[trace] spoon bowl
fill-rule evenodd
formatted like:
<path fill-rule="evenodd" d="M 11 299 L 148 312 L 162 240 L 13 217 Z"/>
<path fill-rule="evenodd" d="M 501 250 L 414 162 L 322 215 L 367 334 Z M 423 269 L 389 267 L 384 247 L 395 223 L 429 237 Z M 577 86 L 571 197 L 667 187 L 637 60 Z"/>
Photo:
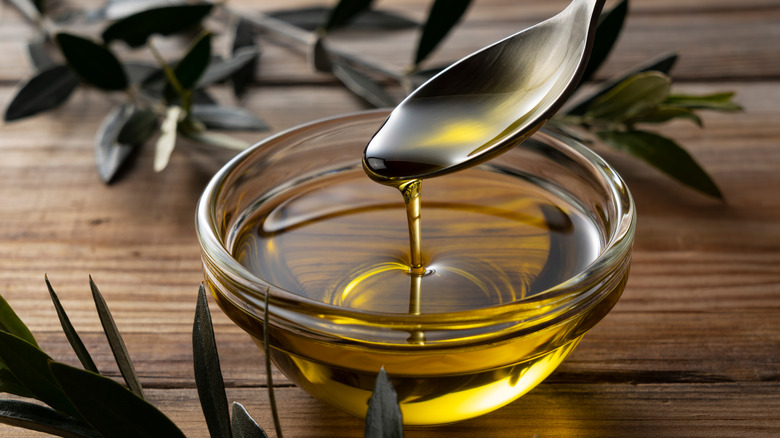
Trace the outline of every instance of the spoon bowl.
<path fill-rule="evenodd" d="M 567 8 L 554 17 L 482 49 L 458 61 L 419 87 L 396 107 L 365 148 L 363 156 L 363 167 L 370 178 L 382 183 L 394 185 L 404 181 L 439 176 L 481 163 L 515 146 L 531 135 L 551 117 L 574 90 L 587 64 L 599 15 L 605 0 L 573 0 Z"/>

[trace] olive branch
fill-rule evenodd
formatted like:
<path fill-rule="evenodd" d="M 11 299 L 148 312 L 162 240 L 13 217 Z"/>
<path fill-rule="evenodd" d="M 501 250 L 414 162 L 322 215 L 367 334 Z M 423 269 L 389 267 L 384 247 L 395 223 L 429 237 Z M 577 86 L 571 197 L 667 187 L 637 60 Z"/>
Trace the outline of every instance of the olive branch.
<path fill-rule="evenodd" d="M 29 117 L 62 105 L 80 85 L 90 86 L 108 93 L 124 93 L 125 99 L 106 116 L 96 136 L 95 154 L 99 176 L 106 183 L 114 181 L 141 145 L 155 140 L 154 170 L 164 170 L 180 138 L 198 143 L 236 150 L 247 147 L 247 143 L 227 135 L 223 131 L 261 131 L 269 129 L 267 123 L 241 107 L 220 105 L 207 91 L 212 85 L 229 83 L 239 100 L 254 82 L 260 56 L 259 39 L 286 47 L 307 57 L 314 71 L 332 74 L 345 88 L 373 107 L 393 107 L 399 101 L 390 90 L 400 88 L 411 91 L 444 67 L 425 67 L 428 58 L 455 27 L 471 4 L 470 0 L 432 0 L 425 23 L 420 24 L 396 14 L 372 8 L 373 0 L 341 0 L 332 8 L 320 7 L 259 13 L 237 13 L 222 3 L 145 2 L 142 10 L 133 9 L 131 0 L 109 0 L 100 10 L 65 10 L 52 0 L 7 0 L 16 6 L 38 30 L 38 36 L 27 45 L 35 72 L 22 86 L 7 107 L 4 118 L 8 122 Z M 668 54 L 634 68 L 627 73 L 598 85 L 585 96 L 575 95 L 550 125 L 586 141 L 597 141 L 635 156 L 680 182 L 707 195 L 722 199 L 721 191 L 704 169 L 675 141 L 646 128 L 678 118 L 702 125 L 698 111 L 740 111 L 729 92 L 698 96 L 672 93 L 670 73 L 678 55 Z M 420 27 L 418 41 L 408 68 L 399 72 L 330 46 L 328 37 L 347 28 L 384 32 Z M 623 0 L 601 14 L 593 49 L 581 83 L 587 82 L 608 57 L 619 37 L 628 12 L 629 0 Z M 165 60 L 155 41 L 184 34 L 192 40 L 184 55 L 174 60 Z M 230 54 L 216 53 L 213 42 L 216 32 L 208 29 L 214 21 L 221 22 L 232 39 Z M 107 17 L 108 23 L 97 38 L 73 34 L 67 29 Z M 121 59 L 114 48 L 120 45 L 149 53 L 157 64 Z"/>

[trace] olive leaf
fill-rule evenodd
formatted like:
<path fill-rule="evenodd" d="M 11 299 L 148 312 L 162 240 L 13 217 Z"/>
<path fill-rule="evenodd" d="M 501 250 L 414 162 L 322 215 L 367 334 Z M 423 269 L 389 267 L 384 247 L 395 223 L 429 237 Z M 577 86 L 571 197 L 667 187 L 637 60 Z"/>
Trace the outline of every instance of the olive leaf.
<path fill-rule="evenodd" d="M 33 346 L 38 347 L 38 345 L 33 335 L 29 329 L 14 311 L 5 299 L 0 295 L 0 330 L 17 336 L 33 345 Z"/>
<path fill-rule="evenodd" d="M 79 79 L 71 69 L 64 65 L 55 65 L 37 74 L 24 84 L 6 109 L 4 120 L 8 122 L 25 118 L 59 106 L 67 100 L 80 83 Z"/>
<path fill-rule="evenodd" d="M 608 121 L 612 123 L 619 123 L 636 117 L 652 110 L 665 100 L 669 92 L 671 81 L 665 74 L 653 71 L 635 74 L 614 87 L 610 90 L 593 101 L 589 106 L 584 115 L 586 120 L 595 120 L 599 119 Z"/>
<path fill-rule="evenodd" d="M 104 436 L 115 438 L 134 438 L 181 437 L 185 436 L 177 426 L 160 411 L 133 392 L 111 379 L 92 372 L 72 367 L 58 362 L 50 361 L 49 366 L 53 376 L 86 421 Z"/>
<path fill-rule="evenodd" d="M 204 124 L 206 128 L 211 129 L 236 130 L 257 131 L 265 131 L 271 128 L 268 124 L 255 116 L 251 111 L 238 107 L 229 107 L 214 105 L 193 105 L 190 112 L 191 115 Z"/>
<path fill-rule="evenodd" d="M 607 58 L 616 43 L 625 21 L 628 11 L 628 0 L 623 0 L 609 10 L 600 15 L 590 56 L 582 77 L 580 81 L 580 84 L 590 79 Z"/>
<path fill-rule="evenodd" d="M 374 0 L 340 0 L 339 2 L 330 12 L 327 19 L 320 29 L 323 34 L 339 27 L 343 27 L 356 17 L 356 16 L 370 8 Z"/>
<path fill-rule="evenodd" d="M 264 431 L 254 420 L 240 403 L 234 402 L 232 406 L 232 434 L 234 438 L 268 438 Z"/>
<path fill-rule="evenodd" d="M 27 341 L 36 348 L 38 345 L 33 335 L 27 327 L 10 306 L 4 298 L 0 295 L 0 331 L 7 332 Z M 31 397 L 32 393 L 19 381 L 0 359 L 0 392 L 4 392 L 27 397 Z"/>
<path fill-rule="evenodd" d="M 675 119 L 687 119 L 702 127 L 703 123 L 700 117 L 692 110 L 687 108 L 664 104 L 661 104 L 656 107 L 632 120 L 627 120 L 627 124 L 631 125 L 631 124 L 639 122 L 644 123 L 663 123 Z"/>
<path fill-rule="evenodd" d="M 208 67 L 211 61 L 211 34 L 208 32 L 203 32 L 193 43 L 185 55 L 176 66 L 174 71 L 179 83 L 183 89 L 188 90 L 193 89 Z"/>
<path fill-rule="evenodd" d="M 102 38 L 107 43 L 117 40 L 123 41 L 131 47 L 136 48 L 144 45 L 151 36 L 156 34 L 167 36 L 177 33 L 194 26 L 202 21 L 211 11 L 214 6 L 210 3 L 198 3 L 194 4 L 183 4 L 149 9 L 126 17 L 113 23 L 103 31 Z"/>
<path fill-rule="evenodd" d="M 75 329 L 72 325 L 47 276 L 45 276 L 45 282 L 63 330 L 68 340 L 81 363 L 84 368 L 93 372 L 98 373 L 99 372 L 92 358 Z"/>
<path fill-rule="evenodd" d="M 664 102 L 666 104 L 689 109 L 697 109 L 723 111 L 739 111 L 743 108 L 738 104 L 732 101 L 734 94 L 733 92 L 725 92 L 723 93 L 716 93 L 707 95 L 699 96 L 683 94 L 670 94 Z"/>
<path fill-rule="evenodd" d="M 248 20 L 241 18 L 236 25 L 234 32 L 234 38 L 232 48 L 232 54 L 234 59 L 239 59 L 248 53 L 252 55 L 250 59 L 230 75 L 233 90 L 236 97 L 242 97 L 248 86 L 254 81 L 260 56 L 260 51 L 257 47 L 255 41 L 255 34 L 253 25 Z"/>
<path fill-rule="evenodd" d="M 143 390 L 138 378 L 123 339 L 116 325 L 105 300 L 90 275 L 89 281 L 92 294 L 100 321 L 121 374 L 129 388 L 140 397 L 144 398 Z"/>
<path fill-rule="evenodd" d="M 232 58 L 225 60 L 219 59 L 211 60 L 207 67 L 198 80 L 196 86 L 198 88 L 203 87 L 224 81 L 234 76 L 240 70 L 254 63 L 258 58 L 259 53 L 257 49 L 253 47 L 244 47 L 235 51 Z"/>
<path fill-rule="evenodd" d="M 62 391 L 50 370 L 48 364 L 52 359 L 45 353 L 29 342 L 15 335 L 0 330 L 0 360 L 29 392 L 37 399 L 47 404 L 56 410 L 74 417 L 80 418 L 79 413 Z"/>
<path fill-rule="evenodd" d="M 111 183 L 137 147 L 150 138 L 157 128 L 157 118 L 153 111 L 145 109 L 139 109 L 132 104 L 123 104 L 116 108 L 106 116 L 98 131 L 95 146 L 95 155 L 99 176 L 104 183 Z"/>
<path fill-rule="evenodd" d="M 362 11 L 356 15 L 347 23 L 341 27 L 352 29 L 367 30 L 399 30 L 417 27 L 418 23 L 405 17 L 390 12 L 372 9 Z M 314 31 L 321 27 L 328 19 L 332 9 L 327 7 L 315 6 L 302 8 L 279 10 L 265 14 L 305 30 Z"/>
<path fill-rule="evenodd" d="M 601 84 L 585 98 L 573 105 L 566 112 L 567 115 L 580 116 L 584 114 L 590 104 L 595 100 L 599 98 L 627 79 L 636 74 L 649 71 L 657 71 L 668 75 L 676 62 L 678 55 L 675 53 L 669 53 L 661 56 L 648 62 L 633 68 L 627 72 Z"/>
<path fill-rule="evenodd" d="M 220 366 L 218 352 L 204 285 L 199 286 L 192 336 L 194 372 L 197 389 L 201 405 L 211 437 L 215 438 L 220 437 L 231 438 L 231 425 L 228 404 Z"/>
<path fill-rule="evenodd" d="M 597 133 L 598 137 L 608 145 L 616 149 L 624 151 L 643 160 L 682 183 L 703 193 L 723 200 L 723 196 L 715 183 L 696 161 L 682 148 L 675 141 L 651 132 L 636 130 L 630 131 L 601 131 Z"/>
<path fill-rule="evenodd" d="M 309 64 L 318 72 L 332 72 L 333 66 L 332 67 L 331 57 L 325 45 L 325 38 L 320 36 L 316 38 L 311 46 Z"/>
<path fill-rule="evenodd" d="M 466 11 L 471 2 L 470 0 L 435 0 L 431 8 L 426 22 L 423 27 L 422 33 L 419 39 L 413 63 L 415 68 L 434 51 L 444 38 L 457 23 Z"/>
<path fill-rule="evenodd" d="M 27 49 L 28 56 L 36 72 L 40 72 L 52 67 L 56 64 L 49 54 L 47 48 L 46 39 L 41 38 L 28 42 Z"/>
<path fill-rule="evenodd" d="M 117 137 L 117 141 L 121 144 L 132 145 L 137 146 L 147 141 L 156 130 L 158 125 L 157 115 L 152 110 L 148 109 L 135 108 L 131 116 L 122 127 Z"/>
<path fill-rule="evenodd" d="M 85 423 L 47 407 L 36 404 L 18 400 L 0 400 L 0 423 L 4 423 L 9 425 L 67 438 L 97 438 L 101 435 Z"/>
<path fill-rule="evenodd" d="M 383 366 L 378 374 L 372 394 L 369 400 L 365 423 L 365 438 L 399 438 L 403 437 L 403 430 L 402 415 L 399 407 L 396 393 L 392 384 Z"/>
<path fill-rule="evenodd" d="M 167 166 L 171 155 L 175 147 L 177 128 L 182 111 L 182 108 L 178 106 L 172 106 L 167 109 L 166 116 L 161 125 L 160 131 L 160 135 L 156 143 L 154 161 L 153 165 L 155 172 L 160 172 Z"/>
<path fill-rule="evenodd" d="M 347 89 L 367 102 L 375 107 L 394 107 L 397 103 L 380 85 L 368 76 L 357 70 L 345 63 L 334 60 L 332 63 L 332 72 Z"/>
<path fill-rule="evenodd" d="M 63 32 L 57 34 L 55 38 L 60 49 L 69 64 L 83 80 L 97 87 L 109 91 L 126 89 L 129 83 L 127 76 L 120 62 L 108 48 L 91 40 Z"/>

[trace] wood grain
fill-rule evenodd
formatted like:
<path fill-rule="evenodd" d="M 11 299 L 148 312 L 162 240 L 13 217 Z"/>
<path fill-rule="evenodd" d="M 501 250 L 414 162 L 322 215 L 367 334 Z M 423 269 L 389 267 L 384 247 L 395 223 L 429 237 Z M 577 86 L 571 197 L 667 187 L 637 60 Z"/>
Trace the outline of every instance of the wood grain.
<path fill-rule="evenodd" d="M 631 276 L 623 296 L 611 313 L 587 335 L 569 359 L 541 387 L 497 412 L 456 425 L 406 430 L 407 437 L 579 437 L 632 436 L 643 437 L 775 437 L 780 432 L 780 132 L 780 5 L 776 0 L 635 0 L 622 38 L 599 78 L 605 78 L 658 53 L 676 50 L 682 55 L 674 74 L 676 91 L 698 93 L 734 90 L 746 111 L 732 114 L 703 113 L 704 130 L 683 121 L 652 128 L 680 142 L 709 172 L 723 190 L 726 202 L 715 201 L 682 187 L 642 162 L 595 144 L 594 148 L 624 176 L 638 205 L 639 219 Z M 193 438 L 207 436 L 194 385 L 190 335 L 201 268 L 193 221 L 195 203 L 209 178 L 232 154 L 186 144 L 180 145 L 165 172 L 153 173 L 151 147 L 143 149 L 125 178 L 109 188 L 100 183 L 93 163 L 93 135 L 119 96 L 109 97 L 84 87 L 59 109 L 27 120 L 0 125 L 0 292 L 33 330 L 45 350 L 58 360 L 77 363 L 64 337 L 42 280 L 45 272 L 102 372 L 119 378 L 89 295 L 88 276 L 92 275 L 108 302 L 150 398 Z M 314 119 L 361 109 L 365 107 L 326 75 L 312 73 L 303 57 L 270 45 L 264 51 L 257 83 L 242 104 L 279 130 Z M 566 0 L 483 0 L 475 2 L 461 25 L 430 63 L 448 61 L 556 12 Z M 211 304 L 229 399 L 241 402 L 269 432 L 273 429 L 265 389 L 263 357 L 249 338 Z M 363 423 L 316 401 L 274 372 L 285 434 L 292 437 L 362 437 Z M 0 103 L 9 103 L 20 81 L 31 73 L 23 44 L 33 33 L 5 1 L 0 6 Z M 332 44 L 398 69 L 407 65 L 415 32 L 381 36 L 334 34 Z M 235 0 L 230 6 L 248 11 L 269 10 L 318 2 L 279 0 Z M 379 1 L 377 5 L 422 20 L 426 9 L 416 0 Z M 0 437 L 29 437 L 42 435 L 0 425 Z M 217 88 L 214 94 L 221 102 L 234 103 L 228 89 Z M 239 133 L 239 137 L 254 143 L 269 134 Z"/>

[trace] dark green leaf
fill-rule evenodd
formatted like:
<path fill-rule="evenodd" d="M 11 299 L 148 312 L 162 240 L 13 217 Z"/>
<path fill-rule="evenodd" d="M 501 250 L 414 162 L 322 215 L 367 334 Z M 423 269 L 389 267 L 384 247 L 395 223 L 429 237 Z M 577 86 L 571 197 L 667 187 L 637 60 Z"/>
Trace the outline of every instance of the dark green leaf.
<path fill-rule="evenodd" d="M 196 87 L 198 88 L 221 82 L 226 80 L 233 76 L 236 72 L 253 63 L 258 59 L 259 52 L 254 47 L 247 47 L 242 49 L 237 50 L 232 58 L 227 60 L 212 60 L 201 77 L 198 79 Z"/>
<path fill-rule="evenodd" d="M 348 23 L 343 26 L 351 29 L 362 30 L 399 30 L 417 27 L 418 23 L 407 18 L 389 12 L 378 10 L 365 10 L 358 14 Z M 274 11 L 266 14 L 267 15 L 309 31 L 316 31 L 328 18 L 331 8 L 315 6 L 311 7 Z"/>
<path fill-rule="evenodd" d="M 310 59 L 310 63 L 317 72 L 331 72 L 333 68 L 330 55 L 325 44 L 324 38 L 320 37 L 317 38 L 312 46 Z"/>
<path fill-rule="evenodd" d="M 118 143 L 129 145 L 140 145 L 146 142 L 154 133 L 157 129 L 158 125 L 157 115 L 152 110 L 135 108 L 131 116 L 121 128 L 117 138 Z"/>
<path fill-rule="evenodd" d="M 596 88 L 590 95 L 574 105 L 567 112 L 568 115 L 580 116 L 584 114 L 588 107 L 592 102 L 611 90 L 616 86 L 635 74 L 650 71 L 657 71 L 668 75 L 677 60 L 677 55 L 673 53 L 664 55 L 647 63 L 631 69 L 628 73 L 623 74 L 614 79 L 605 82 Z"/>
<path fill-rule="evenodd" d="M 65 102 L 79 84 L 79 79 L 71 69 L 64 65 L 57 65 L 37 74 L 23 85 L 7 108 L 4 117 L 5 122 L 22 119 L 56 107 Z"/>
<path fill-rule="evenodd" d="M 90 286 L 100 321 L 121 374 L 130 389 L 140 397 L 144 397 L 142 387 L 138 378 L 122 337 L 116 325 L 108 307 L 102 295 L 90 276 Z"/>
<path fill-rule="evenodd" d="M 29 398 L 34 398 L 34 396 L 0 360 L 0 393 L 7 393 Z"/>
<path fill-rule="evenodd" d="M 46 0 L 33 0 L 33 2 L 36 8 L 41 14 L 45 14 L 46 10 Z"/>
<path fill-rule="evenodd" d="M 46 275 L 45 282 L 57 314 L 65 335 L 85 369 L 98 373 L 99 372 L 92 358 L 75 329 L 72 325 L 51 284 Z"/>
<path fill-rule="evenodd" d="M 336 28 L 345 26 L 359 14 L 367 10 L 371 7 L 373 0 L 340 0 L 338 4 L 331 10 L 327 20 L 322 27 L 323 32 L 328 32 Z"/>
<path fill-rule="evenodd" d="M 414 60 L 414 66 L 418 65 L 431 54 L 444 38 L 457 23 L 465 12 L 470 4 L 470 0 L 435 0 L 430 10 L 427 21 L 424 25 L 418 44 Z"/>
<path fill-rule="evenodd" d="M 233 37 L 232 52 L 235 55 L 238 50 L 248 47 L 256 48 L 255 38 L 256 34 L 253 24 L 248 20 L 240 17 L 234 29 Z"/>
<path fill-rule="evenodd" d="M 590 79 L 597 69 L 601 66 L 608 56 L 614 46 L 623 27 L 628 10 L 628 0 L 623 0 L 610 10 L 601 14 L 596 31 L 592 50 L 580 83 L 582 83 Z"/>
<path fill-rule="evenodd" d="M 175 69 L 175 73 L 181 85 L 184 89 L 190 89 L 194 88 L 196 84 L 206 70 L 211 60 L 211 34 L 205 31 L 192 45 L 186 54 L 177 65 Z"/>
<path fill-rule="evenodd" d="M 230 416 L 214 333 L 205 290 L 202 284 L 199 289 L 192 335 L 194 371 L 196 384 L 201 405 L 211 437 L 215 438 L 219 437 L 230 438 L 231 434 Z"/>
<path fill-rule="evenodd" d="M 243 405 L 235 401 L 232 406 L 232 434 L 233 438 L 268 438 L 264 431 L 247 412 Z"/>
<path fill-rule="evenodd" d="M 671 82 L 669 77 L 659 72 L 652 71 L 648 72 L 637 73 L 614 87 L 609 91 L 593 101 L 589 106 L 585 114 L 586 119 L 599 120 L 604 120 L 612 122 L 621 122 L 649 112 L 664 101 L 668 94 Z"/>
<path fill-rule="evenodd" d="M 33 346 L 38 347 L 38 345 L 32 333 L 26 325 L 18 316 L 5 299 L 0 294 L 0 330 L 17 336 L 33 345 Z"/>
<path fill-rule="evenodd" d="M 37 343 L 33 335 L 24 323 L 13 310 L 4 298 L 0 295 L 0 330 L 17 336 L 37 347 Z M 22 384 L 0 360 L 0 392 L 4 392 L 32 398 L 32 393 Z"/>
<path fill-rule="evenodd" d="M 139 47 L 145 44 L 150 36 L 157 34 L 165 36 L 174 34 L 192 27 L 199 23 L 211 12 L 213 5 L 209 3 L 201 3 L 197 4 L 186 4 L 149 9 L 129 16 L 114 23 L 104 30 L 102 37 L 106 43 L 117 40 L 122 40 L 132 47 Z"/>
<path fill-rule="evenodd" d="M 39 72 L 46 70 L 56 65 L 56 64 L 49 54 L 47 48 L 46 40 L 42 38 L 29 42 L 27 45 L 28 56 L 36 71 Z"/>
<path fill-rule="evenodd" d="M 332 72 L 350 91 L 375 107 L 394 107 L 396 104 L 395 100 L 387 94 L 383 88 L 369 77 L 361 72 L 344 63 L 334 62 Z"/>
<path fill-rule="evenodd" d="M 107 115 L 100 127 L 97 134 L 95 148 L 95 155 L 98 171 L 102 181 L 106 183 L 112 182 L 122 167 L 129 159 L 136 148 L 150 138 L 157 128 L 157 121 L 156 116 L 152 111 L 138 108 L 131 104 L 123 104 Z"/>
<path fill-rule="evenodd" d="M 85 38 L 65 33 L 57 33 L 56 40 L 69 65 L 87 82 L 99 88 L 106 90 L 121 90 L 126 89 L 129 83 L 125 72 L 120 62 L 107 47 Z"/>
<path fill-rule="evenodd" d="M 381 368 L 376 380 L 372 395 L 369 401 L 368 410 L 366 416 L 365 432 L 364 436 L 367 438 L 399 438 L 403 437 L 403 430 L 402 415 L 399 407 L 396 393 L 390 380 L 384 368 Z"/>
<path fill-rule="evenodd" d="M 254 28 L 251 22 L 242 18 L 236 25 L 232 50 L 233 58 L 241 58 L 245 53 L 249 53 L 253 54 L 249 61 L 232 73 L 230 76 L 235 97 L 242 97 L 249 85 L 254 81 L 260 56 L 260 52 L 256 45 Z"/>
<path fill-rule="evenodd" d="M 245 109 L 236 107 L 228 107 L 213 105 L 194 105 L 191 109 L 191 114 L 205 125 L 208 129 L 236 130 L 265 131 L 271 128 L 268 125 L 253 114 Z"/>
<path fill-rule="evenodd" d="M 689 109 L 698 109 L 722 111 L 739 111 L 743 108 L 738 104 L 732 101 L 734 94 L 733 92 L 726 92 L 700 96 L 679 94 L 670 94 L 663 103 Z"/>
<path fill-rule="evenodd" d="M 76 417 L 80 417 L 77 411 L 62 391 L 47 365 L 52 360 L 47 354 L 28 342 L 14 335 L 0 331 L 0 360 L 34 397 L 61 412 Z"/>
<path fill-rule="evenodd" d="M 13 426 L 27 429 L 67 438 L 96 438 L 102 436 L 87 424 L 58 412 L 50 408 L 36 404 L 17 400 L 0 400 L 0 422 Z"/>
<path fill-rule="evenodd" d="M 119 438 L 134 438 L 185 437 L 179 428 L 155 407 L 111 379 L 91 372 L 52 361 L 49 367 L 59 384 L 87 422 L 106 437 Z"/>
<path fill-rule="evenodd" d="M 648 113 L 643 114 L 637 119 L 632 121 L 632 123 L 636 122 L 647 123 L 662 123 L 674 119 L 686 119 L 692 121 L 701 127 L 703 124 L 701 118 L 688 108 L 679 107 L 661 104 Z"/>
<path fill-rule="evenodd" d="M 673 140 L 650 132 L 634 130 L 625 132 L 613 131 L 603 131 L 597 133 L 598 137 L 608 145 L 618 150 L 622 150 L 643 160 L 680 182 L 705 194 L 721 199 L 724 198 L 714 182 L 698 163 L 683 149 Z"/>

